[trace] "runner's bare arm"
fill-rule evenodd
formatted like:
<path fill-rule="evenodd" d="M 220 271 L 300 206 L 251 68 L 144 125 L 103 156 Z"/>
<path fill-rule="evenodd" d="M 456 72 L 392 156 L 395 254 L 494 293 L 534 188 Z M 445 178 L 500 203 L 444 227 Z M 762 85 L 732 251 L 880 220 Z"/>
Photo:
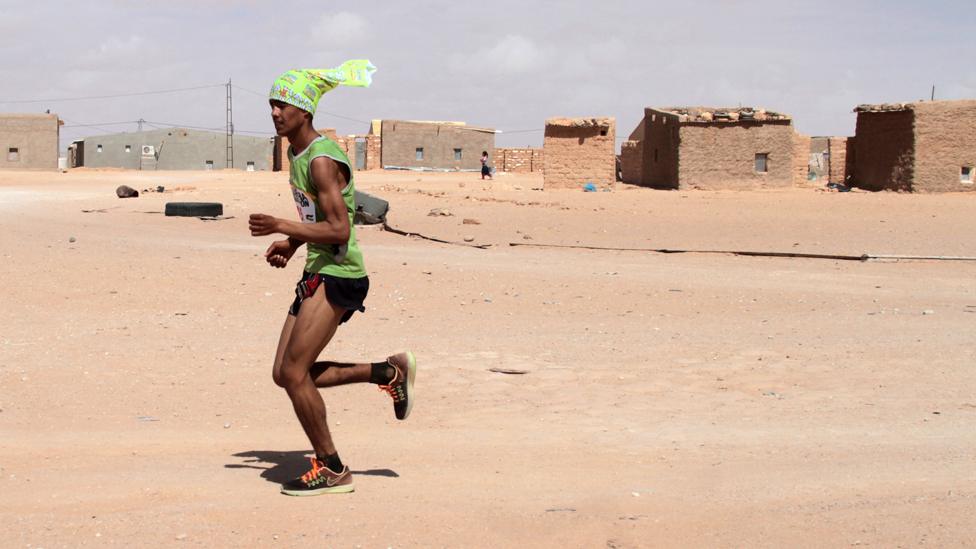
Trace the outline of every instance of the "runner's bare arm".
<path fill-rule="evenodd" d="M 325 216 L 325 220 L 317 223 L 303 223 L 277 218 L 263 214 L 250 214 L 249 225 L 252 236 L 263 236 L 275 233 L 286 234 L 290 240 L 325 244 L 344 243 L 348 241 L 351 230 L 348 214 L 341 192 L 347 183 L 347 177 L 339 167 L 338 163 L 328 157 L 320 157 L 313 160 L 310 167 L 312 179 L 319 194 L 314 197 Z"/>

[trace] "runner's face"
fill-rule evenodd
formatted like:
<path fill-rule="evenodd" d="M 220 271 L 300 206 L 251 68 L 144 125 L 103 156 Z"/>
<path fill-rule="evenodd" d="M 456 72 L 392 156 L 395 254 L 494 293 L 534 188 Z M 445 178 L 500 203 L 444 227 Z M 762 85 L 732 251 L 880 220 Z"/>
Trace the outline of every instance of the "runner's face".
<path fill-rule="evenodd" d="M 277 135 L 284 136 L 292 132 L 301 126 L 304 120 L 305 112 L 299 108 L 283 102 L 275 100 L 270 101 L 272 119 Z"/>

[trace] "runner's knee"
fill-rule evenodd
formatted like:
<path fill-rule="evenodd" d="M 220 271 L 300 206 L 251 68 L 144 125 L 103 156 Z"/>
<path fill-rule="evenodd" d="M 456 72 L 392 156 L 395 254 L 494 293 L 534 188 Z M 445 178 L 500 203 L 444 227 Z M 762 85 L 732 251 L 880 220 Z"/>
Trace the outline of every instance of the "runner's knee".
<path fill-rule="evenodd" d="M 285 386 L 285 381 L 281 371 L 280 365 L 276 365 L 276 366 L 273 370 L 272 375 L 274 383 L 278 386 L 284 388 Z"/>
<path fill-rule="evenodd" d="M 295 387 L 302 383 L 308 375 L 308 366 L 303 362 L 292 360 L 286 355 L 281 364 L 273 373 L 273 378 L 276 385 L 286 389 Z"/>

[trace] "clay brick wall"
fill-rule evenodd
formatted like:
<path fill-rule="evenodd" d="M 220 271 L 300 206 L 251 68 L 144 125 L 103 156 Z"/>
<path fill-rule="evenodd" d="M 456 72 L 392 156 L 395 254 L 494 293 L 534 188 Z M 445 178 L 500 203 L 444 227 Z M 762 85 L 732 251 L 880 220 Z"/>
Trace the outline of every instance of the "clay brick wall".
<path fill-rule="evenodd" d="M 497 171 L 517 173 L 528 173 L 543 170 L 543 150 L 539 148 L 496 148 L 494 152 L 493 165 Z"/>
<path fill-rule="evenodd" d="M 854 184 L 859 187 L 870 190 L 911 190 L 914 171 L 914 140 L 913 135 L 914 113 L 909 110 L 886 112 L 859 112 L 857 116 L 854 151 L 855 155 Z"/>
<path fill-rule="evenodd" d="M 338 136 L 336 137 L 329 137 L 339 145 L 339 146 L 346 154 L 350 162 L 350 169 L 355 171 L 356 163 L 356 155 L 355 136 Z"/>
<path fill-rule="evenodd" d="M 828 181 L 831 183 L 846 184 L 848 177 L 848 152 L 849 140 L 845 137 L 830 137 L 827 141 L 827 145 L 829 165 Z"/>
<path fill-rule="evenodd" d="M 966 166 L 972 169 L 976 166 L 976 100 L 942 101 L 918 103 L 913 105 L 915 116 L 915 154 L 913 191 L 923 192 L 975 191 L 976 184 L 961 182 L 961 167 Z"/>
<path fill-rule="evenodd" d="M 640 185 L 642 184 L 643 152 L 643 146 L 642 142 L 634 140 L 629 140 L 622 143 L 620 159 L 621 163 L 621 178 L 623 182 Z"/>
<path fill-rule="evenodd" d="M 322 128 L 315 130 L 320 134 L 336 142 L 349 158 L 351 164 L 351 168 L 355 169 L 355 148 L 354 143 L 350 145 L 347 141 L 350 141 L 343 137 L 338 137 L 334 128 Z M 289 172 L 290 168 L 290 162 L 288 158 L 288 150 L 290 143 L 287 138 L 283 137 L 275 141 L 279 150 L 274 154 L 280 155 L 281 171 L 285 172 Z M 353 148 L 350 153 L 349 147 Z"/>
<path fill-rule="evenodd" d="M 580 119 L 550 119 L 546 121 L 544 144 L 544 188 L 580 188 L 587 183 L 592 183 L 602 189 L 612 188 L 616 181 L 615 118 L 582 118 Z"/>
<path fill-rule="evenodd" d="M 856 161 L 855 147 L 856 141 L 854 137 L 847 137 L 846 146 L 845 173 L 845 185 L 852 185 L 854 177 Z"/>
<path fill-rule="evenodd" d="M 0 169 L 29 170 L 58 170 L 60 122 L 56 114 L 1 114 L 0 119 Z"/>
<path fill-rule="evenodd" d="M 366 144 L 366 160 L 365 169 L 367 170 L 382 169 L 381 159 L 382 151 L 382 141 L 379 135 L 370 134 L 365 136 Z"/>
<path fill-rule="evenodd" d="M 678 178 L 679 188 L 727 189 L 741 189 L 761 187 L 784 187 L 792 185 L 795 171 L 794 164 L 794 144 L 792 123 L 788 120 L 736 124 L 720 123 L 681 124 L 679 132 L 680 146 L 678 164 Z M 755 170 L 755 157 L 758 152 L 768 154 L 768 172 L 759 174 Z"/>
<path fill-rule="evenodd" d="M 482 151 L 488 151 L 491 158 L 494 148 L 495 136 L 493 131 L 457 125 L 393 120 L 383 120 L 381 134 L 383 142 L 381 162 L 383 167 L 391 166 L 442 169 L 480 170 L 481 166 L 480 160 Z M 463 158 L 459 161 L 455 160 L 454 149 L 461 149 Z M 423 159 L 417 160 L 416 155 L 416 148 L 423 148 Z"/>
<path fill-rule="evenodd" d="M 812 143 L 812 138 L 794 131 L 793 138 L 792 177 L 792 185 L 803 185 L 808 184 L 808 174 L 810 170 L 810 154 Z"/>
<path fill-rule="evenodd" d="M 651 109 L 645 109 L 645 115 L 641 125 L 644 129 L 641 178 L 640 184 L 656 188 L 678 188 L 679 184 L 679 119 L 677 115 L 662 112 Z"/>

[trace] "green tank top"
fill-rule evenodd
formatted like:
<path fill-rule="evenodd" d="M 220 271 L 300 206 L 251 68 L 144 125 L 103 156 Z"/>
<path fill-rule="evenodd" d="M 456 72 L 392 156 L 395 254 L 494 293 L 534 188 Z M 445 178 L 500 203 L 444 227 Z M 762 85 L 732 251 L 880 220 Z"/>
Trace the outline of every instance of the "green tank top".
<path fill-rule="evenodd" d="M 304 223 L 313 223 L 323 221 L 327 218 L 316 201 L 318 192 L 311 177 L 310 168 L 313 159 L 324 156 L 345 165 L 349 169 L 350 179 L 342 193 L 350 223 L 350 233 L 348 241 L 344 244 L 325 244 L 307 243 L 307 258 L 305 270 L 312 273 L 320 273 L 343 278 L 361 278 L 367 276 L 362 255 L 357 242 L 355 227 L 353 223 L 355 208 L 353 172 L 348 158 L 335 142 L 322 136 L 316 139 L 303 151 L 296 155 L 289 146 L 288 153 L 290 164 L 290 183 L 300 220 Z"/>

